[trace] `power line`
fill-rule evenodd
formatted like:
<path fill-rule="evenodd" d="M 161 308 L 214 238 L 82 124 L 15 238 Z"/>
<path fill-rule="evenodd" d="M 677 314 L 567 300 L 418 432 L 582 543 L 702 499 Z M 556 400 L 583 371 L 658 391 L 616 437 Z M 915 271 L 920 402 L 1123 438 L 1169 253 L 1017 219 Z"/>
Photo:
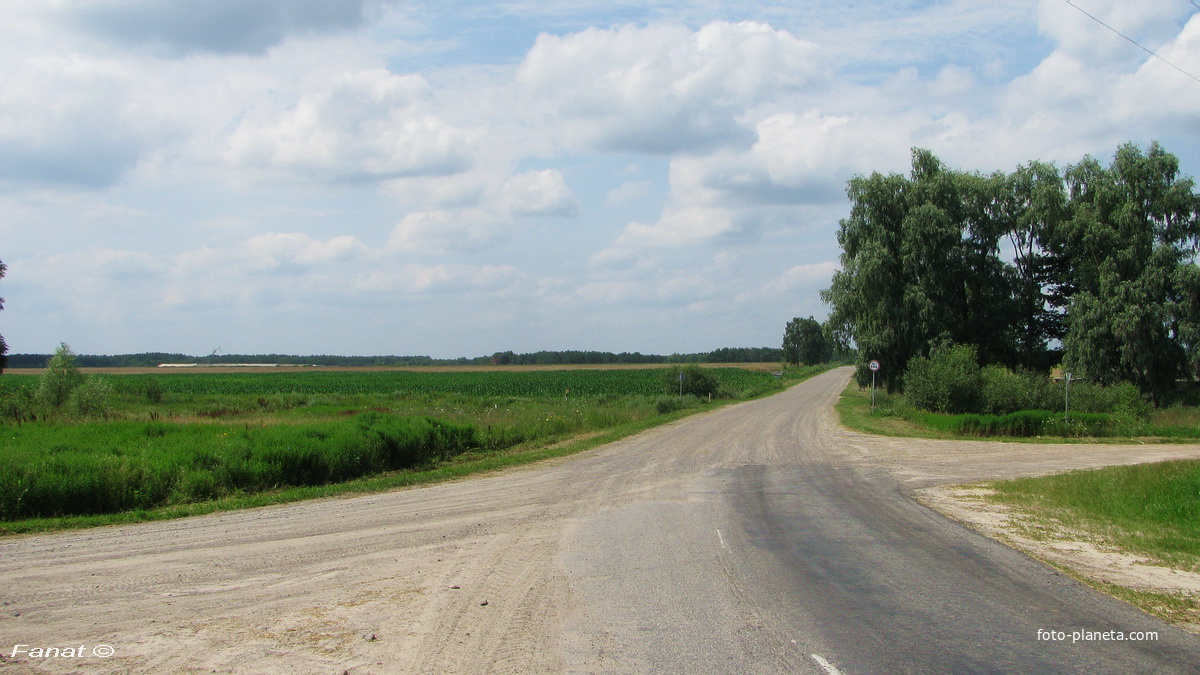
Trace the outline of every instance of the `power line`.
<path fill-rule="evenodd" d="M 1065 0 L 1066 3 L 1109 30 L 1123 38 L 1149 54 L 1159 60 L 1197 82 L 1200 83 L 1200 79 L 1195 76 L 1163 58 L 1153 51 L 1134 40 L 1073 3 L 1072 0 Z M 1195 6 L 1200 7 L 1194 0 L 1188 0 Z"/>

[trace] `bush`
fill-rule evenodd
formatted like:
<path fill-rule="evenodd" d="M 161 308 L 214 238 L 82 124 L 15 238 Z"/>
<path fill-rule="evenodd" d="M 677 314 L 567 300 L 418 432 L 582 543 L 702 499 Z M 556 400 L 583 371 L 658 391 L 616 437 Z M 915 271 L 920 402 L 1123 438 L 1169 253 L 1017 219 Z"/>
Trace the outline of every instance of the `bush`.
<path fill-rule="evenodd" d="M 695 365 L 690 365 L 680 368 L 672 368 L 665 371 L 664 382 L 667 393 L 679 395 L 690 395 L 700 398 L 716 397 L 718 393 L 720 384 L 715 376 L 702 367 Z"/>
<path fill-rule="evenodd" d="M 918 357 L 911 360 L 903 377 L 904 395 L 911 405 L 924 410 L 946 413 L 963 413 L 977 410 L 980 401 L 983 381 L 974 345 L 940 344 L 931 349 L 929 357 Z"/>
<path fill-rule="evenodd" d="M 75 416 L 83 418 L 107 418 L 112 411 L 112 402 L 113 388 L 108 381 L 93 377 L 88 377 L 71 392 L 67 405 L 68 410 Z"/>
<path fill-rule="evenodd" d="M 987 414 L 1002 415 L 1022 410 L 1051 410 L 1062 407 L 1061 398 L 1055 391 L 1052 382 L 1047 375 L 1029 371 L 1013 372 L 1002 366 L 989 366 L 980 371 L 983 379 L 979 412 Z"/>
<path fill-rule="evenodd" d="M 153 376 L 151 376 L 145 379 L 144 392 L 148 401 L 155 404 L 161 403 L 165 392 L 160 380 Z"/>
<path fill-rule="evenodd" d="M 1103 413 L 1113 413 L 1144 421 L 1149 419 L 1152 407 L 1137 387 L 1131 383 L 1125 382 L 1105 386 L 1089 382 L 1074 382 L 1070 383 L 1070 407 L 1072 411 Z M 1065 392 L 1060 384 L 1057 392 L 1060 398 L 1057 408 L 1062 409 L 1065 401 Z"/>
<path fill-rule="evenodd" d="M 38 413 L 38 408 L 33 389 L 28 387 L 19 387 L 0 394 L 0 419 L 17 423 L 22 423 L 35 417 Z"/>

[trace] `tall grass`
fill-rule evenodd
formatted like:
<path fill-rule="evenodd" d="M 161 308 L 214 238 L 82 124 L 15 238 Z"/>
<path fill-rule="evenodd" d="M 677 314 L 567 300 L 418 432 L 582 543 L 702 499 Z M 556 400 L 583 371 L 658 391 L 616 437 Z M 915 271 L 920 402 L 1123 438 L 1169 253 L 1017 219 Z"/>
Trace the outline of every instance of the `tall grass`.
<path fill-rule="evenodd" d="M 448 423 L 440 420 L 365 414 L 346 422 L 236 428 L 209 425 L 120 422 L 73 425 L 31 425 L 4 428 L 5 452 L 0 457 L 0 515 L 5 519 L 107 513 L 160 506 L 291 486 L 322 485 L 386 471 L 428 465 L 495 442 L 473 426 Z"/>

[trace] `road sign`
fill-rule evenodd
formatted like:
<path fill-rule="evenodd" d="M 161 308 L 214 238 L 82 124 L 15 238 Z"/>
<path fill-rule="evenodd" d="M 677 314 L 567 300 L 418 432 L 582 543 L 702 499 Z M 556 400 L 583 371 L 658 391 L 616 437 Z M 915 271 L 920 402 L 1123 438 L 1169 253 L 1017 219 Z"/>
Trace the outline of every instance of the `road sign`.
<path fill-rule="evenodd" d="M 880 362 L 877 360 L 871 360 L 868 365 L 869 369 L 873 372 L 880 370 Z"/>

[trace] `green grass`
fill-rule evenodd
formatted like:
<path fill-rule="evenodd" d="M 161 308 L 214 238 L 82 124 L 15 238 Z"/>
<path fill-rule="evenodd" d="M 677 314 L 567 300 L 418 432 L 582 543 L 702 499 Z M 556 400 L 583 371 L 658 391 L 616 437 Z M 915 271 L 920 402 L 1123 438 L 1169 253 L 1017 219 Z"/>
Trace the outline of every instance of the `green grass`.
<path fill-rule="evenodd" d="M 1159 560 L 1178 568 L 1200 571 L 1200 460 L 1182 460 L 1063 473 L 1058 475 L 996 482 L 989 486 L 997 491 L 993 498 L 1040 517 L 1050 518 L 1069 528 L 1089 531 L 1106 543 Z"/>
<path fill-rule="evenodd" d="M 532 442 L 519 445 L 502 452 L 483 453 L 470 451 L 451 460 L 420 469 L 394 471 L 343 482 L 316 486 L 288 487 L 247 494 L 238 494 L 196 502 L 94 515 L 75 515 L 0 521 L 0 535 L 41 532 L 173 519 L 217 512 L 259 507 L 320 498 L 346 497 L 453 480 L 479 473 L 494 471 L 572 455 L 699 412 L 694 408 L 618 425 L 596 434 L 592 434 L 549 445 Z M 709 409 L 716 409 L 727 402 L 715 402 Z"/>
<path fill-rule="evenodd" d="M 1183 442 L 1200 440 L 1200 408 L 1176 407 L 1157 411 L 1145 422 L 1118 415 L 1095 413 L 1072 413 L 1070 423 L 1063 422 L 1062 414 L 1048 411 L 1022 411 L 1006 415 L 947 415 L 919 410 L 908 404 L 902 395 L 875 390 L 876 406 L 872 412 L 870 392 L 851 382 L 843 392 L 836 406 L 842 423 L 849 428 L 866 433 L 889 436 L 952 439 L 998 440 L 1037 443 L 1081 442 L 1086 443 L 1119 443 L 1137 439 L 1143 442 Z"/>
<path fill-rule="evenodd" d="M 663 370 L 529 371 L 447 373 L 348 372 L 117 375 L 107 376 L 118 392 L 112 420 L 75 422 L 59 415 L 31 423 L 0 426 L 0 532 L 21 532 L 183 516 L 216 510 L 383 489 L 440 480 L 569 453 L 730 401 L 766 395 L 829 368 L 788 369 L 781 381 L 766 373 L 730 368 L 713 370 L 725 399 L 714 403 L 666 394 Z M 5 376 L 0 380 L 8 391 L 32 383 Z"/>

